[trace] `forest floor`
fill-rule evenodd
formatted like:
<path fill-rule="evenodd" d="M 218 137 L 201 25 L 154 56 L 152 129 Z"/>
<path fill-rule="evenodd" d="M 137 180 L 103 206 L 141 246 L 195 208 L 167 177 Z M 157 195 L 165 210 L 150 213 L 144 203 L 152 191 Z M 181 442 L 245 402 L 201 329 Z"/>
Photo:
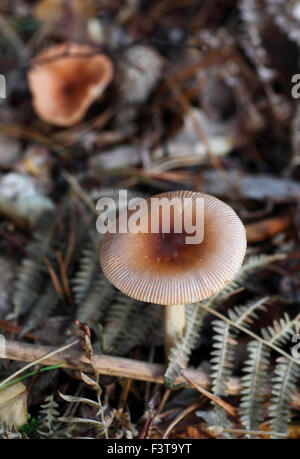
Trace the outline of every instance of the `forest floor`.
<path fill-rule="evenodd" d="M 300 67 L 300 2 L 292 0 L 135 0 L 129 1 L 110 0 L 0 0 L 0 188 L 0 438 L 173 438 L 300 438 L 300 378 L 298 348 L 300 317 Z M 119 189 L 127 190 L 130 197 L 148 197 L 165 191 L 188 190 L 212 194 L 232 207 L 245 225 L 248 243 L 245 261 L 236 279 L 221 292 L 203 302 L 186 306 L 185 334 L 175 343 L 167 365 L 164 354 L 163 306 L 136 301 L 119 292 L 105 278 L 98 263 L 101 238 L 96 228 L 98 198 L 107 197 L 117 200 Z M 92 60 L 103 54 L 108 78 L 99 97 L 88 100 L 86 86 L 100 75 L 91 74 Z M 78 58 L 84 60 L 83 66 L 71 71 L 73 43 L 88 45 Z M 42 71 L 70 58 L 65 72 L 57 71 L 57 82 L 47 78 Z M 67 44 L 60 57 L 35 56 L 57 44 Z M 80 98 L 85 109 L 75 111 Z"/>

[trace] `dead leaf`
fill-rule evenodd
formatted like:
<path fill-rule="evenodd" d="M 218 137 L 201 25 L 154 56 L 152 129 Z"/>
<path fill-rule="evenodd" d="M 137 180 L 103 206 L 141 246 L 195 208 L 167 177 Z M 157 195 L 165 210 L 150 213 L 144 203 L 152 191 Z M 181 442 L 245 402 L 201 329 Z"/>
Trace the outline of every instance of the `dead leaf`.
<path fill-rule="evenodd" d="M 263 241 L 273 236 L 286 229 L 291 225 L 292 221 L 291 217 L 288 215 L 281 215 L 277 216 L 246 225 L 247 239 L 249 243 L 254 243 Z"/>
<path fill-rule="evenodd" d="M 19 382 L 0 390 L 0 422 L 3 423 L 5 422 L 8 426 L 13 426 L 18 427 L 26 424 L 28 415 L 27 408 L 27 393 L 26 386 L 21 382 Z"/>

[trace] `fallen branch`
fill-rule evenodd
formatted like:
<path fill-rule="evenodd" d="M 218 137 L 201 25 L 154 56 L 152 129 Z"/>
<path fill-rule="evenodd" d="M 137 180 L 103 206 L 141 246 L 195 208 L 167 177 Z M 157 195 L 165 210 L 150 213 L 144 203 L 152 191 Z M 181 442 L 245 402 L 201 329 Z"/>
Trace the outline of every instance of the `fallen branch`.
<path fill-rule="evenodd" d="M 166 369 L 165 365 L 132 360 L 127 358 L 115 357 L 104 355 L 94 354 L 94 365 L 99 374 L 150 382 L 164 384 L 164 374 Z M 0 358 L 15 360 L 26 362 L 33 362 L 56 350 L 52 347 L 9 340 L 6 340 L 5 346 L 1 349 Z M 65 368 L 89 372 L 91 368 L 89 360 L 84 353 L 72 348 L 49 356 L 43 359 L 43 365 L 50 365 L 61 364 Z M 202 387 L 208 387 L 210 384 L 209 377 L 204 373 L 198 370 L 191 369 L 187 369 L 184 374 Z M 182 376 L 179 376 L 175 384 L 181 384 L 186 383 L 186 379 Z"/>

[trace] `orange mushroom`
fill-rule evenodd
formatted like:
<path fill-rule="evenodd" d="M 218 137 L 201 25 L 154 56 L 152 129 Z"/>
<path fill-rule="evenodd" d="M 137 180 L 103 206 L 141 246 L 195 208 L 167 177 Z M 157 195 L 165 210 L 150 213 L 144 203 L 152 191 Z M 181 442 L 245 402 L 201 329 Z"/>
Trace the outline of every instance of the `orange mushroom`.
<path fill-rule="evenodd" d="M 122 233 L 117 229 L 117 233 L 107 233 L 103 239 L 100 255 L 100 263 L 104 274 L 111 283 L 121 291 L 134 299 L 166 306 L 165 324 L 166 348 L 168 353 L 178 335 L 183 333 L 185 322 L 185 310 L 184 305 L 201 301 L 220 291 L 225 285 L 235 277 L 244 259 L 246 248 L 246 235 L 244 226 L 232 208 L 215 197 L 200 193 L 188 191 L 178 191 L 159 194 L 153 198 L 166 198 L 170 200 L 176 197 L 182 201 L 183 212 L 176 216 L 177 207 L 170 207 L 170 232 L 166 233 L 162 232 L 162 211 L 156 216 L 148 210 L 148 232 Z M 186 232 L 182 223 L 182 232 L 175 232 L 174 225 L 175 217 L 184 219 L 184 198 L 192 198 L 192 222 L 197 221 L 195 217 L 196 208 L 195 204 L 197 199 L 203 199 L 204 235 L 202 242 L 194 244 L 188 243 L 186 237 L 192 235 Z M 159 218 L 159 233 L 151 232 L 151 218 Z M 147 208 L 151 209 L 149 197 Z M 130 218 L 132 210 L 127 214 Z"/>
<path fill-rule="evenodd" d="M 31 68 L 28 73 L 28 79 L 29 87 L 33 96 L 33 105 L 36 112 L 41 119 L 51 124 L 59 126 L 72 126 L 81 120 L 89 107 L 102 93 L 113 78 L 113 65 L 111 61 L 105 54 L 97 54 L 92 46 L 72 43 L 56 45 L 44 51 L 34 58 Z"/>

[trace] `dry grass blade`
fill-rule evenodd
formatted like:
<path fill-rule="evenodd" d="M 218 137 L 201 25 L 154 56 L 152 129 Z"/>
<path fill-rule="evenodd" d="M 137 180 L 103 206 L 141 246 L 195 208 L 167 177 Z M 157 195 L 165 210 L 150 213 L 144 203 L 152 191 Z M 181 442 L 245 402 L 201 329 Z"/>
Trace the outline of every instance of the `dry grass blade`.
<path fill-rule="evenodd" d="M 39 364 L 42 362 L 44 362 L 54 356 L 76 345 L 79 341 L 77 340 L 73 342 L 59 348 L 51 351 L 31 362 L 5 379 L 0 383 L 0 391 L 2 386 L 13 379 L 17 376 L 35 365 Z M 1 358 L 12 358 L 10 357 L 9 357 L 4 354 Z"/>
<path fill-rule="evenodd" d="M 168 438 L 169 434 L 180 421 L 189 414 L 196 410 L 196 409 L 200 407 L 203 402 L 203 400 L 199 400 L 186 408 L 187 409 L 182 410 L 182 412 L 177 416 L 175 418 L 172 422 L 167 428 L 163 434 L 162 437 L 164 439 Z"/>
<path fill-rule="evenodd" d="M 215 403 L 220 407 L 225 410 L 228 414 L 234 417 L 237 417 L 236 409 L 229 404 L 225 402 L 221 399 L 220 398 L 215 396 L 207 390 L 199 385 L 188 377 L 185 371 L 183 371 L 182 374 L 185 379 L 199 392 L 203 395 L 208 398 Z"/>

